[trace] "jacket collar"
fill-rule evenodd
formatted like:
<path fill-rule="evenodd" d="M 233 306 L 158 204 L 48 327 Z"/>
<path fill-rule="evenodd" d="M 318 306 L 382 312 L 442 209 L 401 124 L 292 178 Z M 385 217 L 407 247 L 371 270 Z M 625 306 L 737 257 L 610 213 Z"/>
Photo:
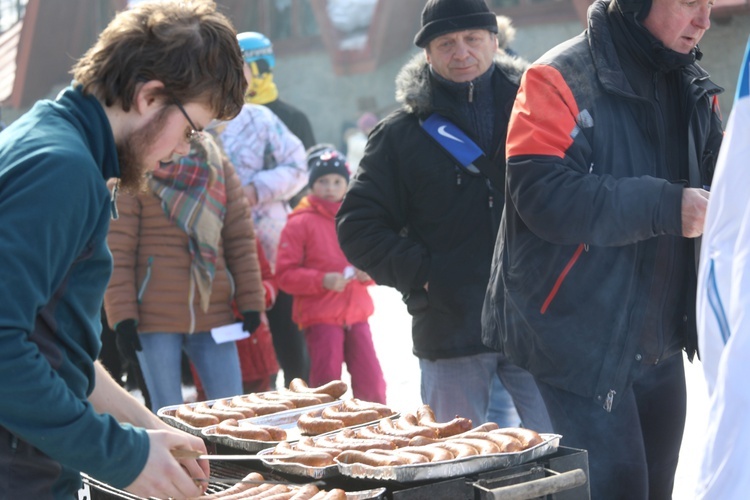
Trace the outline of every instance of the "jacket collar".
<path fill-rule="evenodd" d="M 100 166 L 103 178 L 107 179 L 120 176 L 119 164 L 115 141 L 109 120 L 100 102 L 92 95 L 84 95 L 81 86 L 74 83 L 62 91 L 55 100 L 54 106 L 58 107 L 61 113 L 65 114 L 73 125 L 80 130 L 83 138 L 87 143 L 92 156 L 96 164 Z"/>
<path fill-rule="evenodd" d="M 598 0 L 590 6 L 588 13 L 588 39 L 593 61 L 598 78 L 604 87 L 611 92 L 628 94 L 631 98 L 635 96 L 619 62 L 616 49 L 613 42 L 612 31 L 609 24 L 607 11 L 611 0 Z M 710 82 L 708 73 L 695 62 L 680 69 L 688 85 L 697 83 L 709 91 L 720 93 L 723 89 Z"/>
<path fill-rule="evenodd" d="M 423 51 L 415 55 L 401 70 L 396 79 L 396 99 L 407 112 L 423 117 L 430 116 L 435 110 L 431 71 Z M 522 59 L 515 57 L 499 51 L 494 58 L 495 70 L 493 78 L 502 78 L 515 87 L 519 85 L 520 79 L 528 63 Z"/>

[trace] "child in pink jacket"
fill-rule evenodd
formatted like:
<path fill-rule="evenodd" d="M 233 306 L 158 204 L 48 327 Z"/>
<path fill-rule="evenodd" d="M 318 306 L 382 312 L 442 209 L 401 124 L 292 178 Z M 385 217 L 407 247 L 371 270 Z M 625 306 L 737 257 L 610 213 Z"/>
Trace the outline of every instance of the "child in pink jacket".
<path fill-rule="evenodd" d="M 349 372 L 354 397 L 368 401 L 385 403 L 386 393 L 382 370 L 375 351 L 368 320 L 375 308 L 366 287 L 374 283 L 367 274 L 354 268 L 346 259 L 338 244 L 334 218 L 346 191 L 349 179 L 349 171 L 345 156 L 331 147 L 312 147 L 308 157 L 310 194 L 302 199 L 290 216 L 281 236 L 277 257 L 276 274 L 279 287 L 294 297 L 293 318 L 303 329 L 311 361 L 309 384 L 312 388 L 341 378 L 342 363 L 346 363 Z"/>

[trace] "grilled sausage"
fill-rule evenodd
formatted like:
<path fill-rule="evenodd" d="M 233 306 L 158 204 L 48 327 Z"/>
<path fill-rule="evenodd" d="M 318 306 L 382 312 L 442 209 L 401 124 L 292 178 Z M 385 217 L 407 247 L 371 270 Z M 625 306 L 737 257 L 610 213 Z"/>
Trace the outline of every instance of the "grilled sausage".
<path fill-rule="evenodd" d="M 423 404 L 417 410 L 417 419 L 419 425 L 436 429 L 438 433 L 438 437 L 449 437 L 470 430 L 473 424 L 471 420 L 466 418 L 457 416 L 452 421 L 440 423 L 436 421 L 434 413 L 429 405 Z"/>
<path fill-rule="evenodd" d="M 399 436 L 389 435 L 378 432 L 380 426 L 369 426 L 355 429 L 356 436 L 365 439 L 383 439 L 394 443 L 398 447 L 408 446 L 411 438 L 403 436 Z"/>
<path fill-rule="evenodd" d="M 499 453 L 500 451 L 500 447 L 492 441 L 488 439 L 478 438 L 456 438 L 445 442 L 465 444 L 474 447 L 480 455 L 485 455 Z"/>
<path fill-rule="evenodd" d="M 255 393 L 248 394 L 241 397 L 241 398 L 250 403 L 264 405 L 283 405 L 285 410 L 296 408 L 296 405 L 292 402 L 285 398 L 281 398 L 277 392 L 271 392 L 267 393 L 263 393 L 264 397 L 262 397 Z"/>
<path fill-rule="evenodd" d="M 337 406 L 330 406 L 323 409 L 322 413 L 322 417 L 328 419 L 340 420 L 345 426 L 350 426 L 362 424 L 375 421 L 381 418 L 379 413 L 374 410 L 364 410 L 351 412 L 347 411 L 340 411 Z"/>
<path fill-rule="evenodd" d="M 379 454 L 369 454 L 365 452 L 354 450 L 346 450 L 339 454 L 335 461 L 345 464 L 353 464 L 358 463 L 377 467 L 388 466 L 406 465 L 407 463 L 406 459 L 402 457 Z"/>
<path fill-rule="evenodd" d="M 403 413 L 399 418 L 395 420 L 395 426 L 400 429 L 408 429 L 420 426 L 416 415 L 412 413 Z"/>
<path fill-rule="evenodd" d="M 314 388 L 309 387 L 307 383 L 303 379 L 295 378 L 289 383 L 289 390 L 299 393 L 326 394 L 330 396 L 334 399 L 340 398 L 348 389 L 348 385 L 344 382 L 340 380 L 335 380 Z"/>
<path fill-rule="evenodd" d="M 310 467 L 325 467 L 334 464 L 334 455 L 321 451 L 285 451 L 283 458 L 275 458 L 273 455 L 277 452 L 276 451 L 272 454 L 267 455 L 267 459 L 287 463 L 294 463 L 304 465 Z"/>
<path fill-rule="evenodd" d="M 426 463 L 430 462 L 429 458 L 422 454 L 417 453 L 408 451 L 404 451 L 403 449 L 392 450 L 372 449 L 367 451 L 367 453 L 372 454 L 382 454 L 386 455 L 391 456 L 401 457 L 406 460 L 407 464 L 413 464 Z"/>
<path fill-rule="evenodd" d="M 334 431 L 344 427 L 344 423 L 339 420 L 312 416 L 308 413 L 306 413 L 301 415 L 297 422 L 297 426 L 304 435 L 312 436 Z"/>
<path fill-rule="evenodd" d="M 474 438 L 491 440 L 493 442 L 500 448 L 500 453 L 510 453 L 519 451 L 523 449 L 522 443 L 517 439 L 507 434 L 494 433 L 490 432 L 468 432 L 460 435 L 460 438 Z"/>
<path fill-rule="evenodd" d="M 411 429 L 397 429 L 394 425 L 391 419 L 385 418 L 379 421 L 378 426 L 381 433 L 394 436 L 411 438 L 420 435 L 435 438 L 437 437 L 437 430 L 426 427 L 415 427 Z"/>
<path fill-rule="evenodd" d="M 197 413 L 193 409 L 186 405 L 180 405 L 175 412 L 175 418 L 193 427 L 200 428 L 218 424 L 221 420 L 217 417 L 212 415 Z"/>
<path fill-rule="evenodd" d="M 292 405 L 291 403 L 286 404 L 282 404 L 279 402 L 274 403 L 269 401 L 259 402 L 253 402 L 241 396 L 236 396 L 232 398 L 231 403 L 238 411 L 242 411 L 245 409 L 249 409 L 253 411 L 256 416 L 261 416 L 280 412 L 291 409 Z"/>
<path fill-rule="evenodd" d="M 490 432 L 495 433 L 506 434 L 514 437 L 520 441 L 524 449 L 527 449 L 543 442 L 543 438 L 536 432 L 530 429 L 520 428 L 501 428 Z"/>
<path fill-rule="evenodd" d="M 254 486 L 251 484 L 238 482 L 238 483 L 223 491 L 213 494 L 196 497 L 196 500 L 204 500 L 225 499 L 236 494 L 242 493 L 246 495 L 249 495 L 254 492 L 260 493 L 261 492 L 270 489 L 273 485 L 265 484 Z M 256 472 L 252 472 L 242 479 L 244 481 L 263 481 L 265 478 L 260 474 Z"/>
<path fill-rule="evenodd" d="M 217 417 L 221 420 L 233 419 L 237 420 L 241 420 L 245 418 L 245 416 L 243 413 L 236 411 L 228 411 L 219 409 L 215 409 L 204 402 L 196 404 L 193 408 L 194 412 L 212 415 Z"/>
<path fill-rule="evenodd" d="M 331 454 L 334 457 L 343 450 L 336 448 L 332 448 L 326 447 L 321 444 L 316 443 L 311 437 L 307 436 L 302 436 L 296 444 L 296 450 L 301 451 L 311 451 L 315 452 L 319 451 Z"/>
<path fill-rule="evenodd" d="M 271 433 L 264 429 L 253 426 L 239 427 L 239 422 L 233 419 L 229 419 L 221 422 L 216 428 L 216 434 L 228 435 L 236 438 L 260 441 L 274 441 Z"/>
<path fill-rule="evenodd" d="M 426 456 L 430 462 L 437 462 L 451 460 L 454 458 L 453 454 L 447 449 L 435 446 L 426 445 L 424 446 L 412 446 L 400 448 L 401 451 L 416 453 Z"/>
<path fill-rule="evenodd" d="M 262 393 L 258 395 L 259 398 L 274 402 L 280 401 L 283 402 L 288 402 L 294 405 L 295 408 L 300 408 L 322 404 L 322 399 L 311 394 L 302 394 L 289 391 L 285 393 L 275 392 Z"/>
<path fill-rule="evenodd" d="M 289 500 L 310 500 L 321 491 L 313 484 L 306 484 L 297 489 L 294 495 Z"/>
<path fill-rule="evenodd" d="M 218 400 L 211 407 L 212 409 L 217 410 L 232 412 L 238 412 L 243 414 L 245 418 L 251 418 L 256 416 L 255 411 L 249 407 L 238 406 L 234 406 L 231 402 L 231 400 Z"/>
<path fill-rule="evenodd" d="M 382 417 L 387 417 L 393 415 L 395 412 L 390 408 L 383 404 L 372 402 L 366 402 L 356 398 L 352 398 L 342 401 L 342 409 L 348 411 L 376 410 Z"/>
<path fill-rule="evenodd" d="M 454 459 L 469 457 L 478 455 L 477 449 L 472 446 L 462 443 L 456 443 L 449 441 L 442 441 L 434 444 L 434 445 L 448 450 L 454 455 Z"/>
<path fill-rule="evenodd" d="M 321 500 L 346 500 L 347 496 L 345 491 L 340 489 L 333 489 L 326 494 Z"/>

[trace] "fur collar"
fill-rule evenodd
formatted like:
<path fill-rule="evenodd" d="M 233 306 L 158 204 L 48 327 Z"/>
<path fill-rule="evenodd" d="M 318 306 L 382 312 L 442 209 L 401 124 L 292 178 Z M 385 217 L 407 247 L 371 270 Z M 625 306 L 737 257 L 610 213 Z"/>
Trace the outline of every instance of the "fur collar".
<path fill-rule="evenodd" d="M 407 112 L 416 114 L 421 116 L 431 114 L 433 108 L 432 103 L 432 94 L 430 80 L 430 72 L 424 51 L 420 51 L 402 68 L 396 78 L 396 99 Z M 523 73 L 528 66 L 528 62 L 520 58 L 514 57 L 502 52 L 498 52 L 494 59 L 495 68 L 509 80 L 517 86 Z"/>

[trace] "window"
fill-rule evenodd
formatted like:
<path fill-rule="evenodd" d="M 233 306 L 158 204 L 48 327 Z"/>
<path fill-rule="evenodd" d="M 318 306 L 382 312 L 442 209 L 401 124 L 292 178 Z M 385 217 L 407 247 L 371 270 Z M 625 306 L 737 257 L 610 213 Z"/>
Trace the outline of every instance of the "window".
<path fill-rule="evenodd" d="M 28 0 L 0 0 L 0 33 L 4 32 L 23 18 Z"/>
<path fill-rule="evenodd" d="M 238 31 L 256 31 L 264 34 L 272 40 L 276 52 L 291 52 L 300 51 L 313 46 L 319 46 L 320 32 L 310 0 L 260 0 L 251 2 L 238 2 L 232 15 Z"/>
<path fill-rule="evenodd" d="M 575 10 L 572 0 L 487 0 L 488 5 L 495 13 L 504 15 L 511 18 L 515 26 L 520 26 L 532 24 L 565 21 L 572 21 L 577 19 Z"/>

